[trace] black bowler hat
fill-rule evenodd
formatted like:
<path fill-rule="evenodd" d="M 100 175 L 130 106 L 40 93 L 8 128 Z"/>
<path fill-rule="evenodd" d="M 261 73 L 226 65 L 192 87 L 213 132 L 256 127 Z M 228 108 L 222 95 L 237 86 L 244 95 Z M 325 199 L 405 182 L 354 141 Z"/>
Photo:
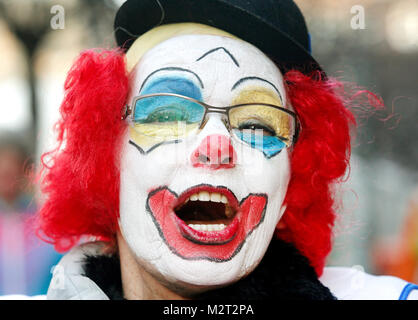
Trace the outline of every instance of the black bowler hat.
<path fill-rule="evenodd" d="M 127 0 L 120 8 L 116 15 L 114 24 L 116 41 L 119 46 L 126 50 L 132 45 L 136 38 L 155 27 L 165 24 L 188 22 L 193 22 L 208 25 L 228 32 L 256 46 L 272 59 L 283 71 L 293 68 L 306 73 L 317 70 L 322 71 L 320 66 L 310 54 L 310 39 L 303 15 L 293 0 Z"/>

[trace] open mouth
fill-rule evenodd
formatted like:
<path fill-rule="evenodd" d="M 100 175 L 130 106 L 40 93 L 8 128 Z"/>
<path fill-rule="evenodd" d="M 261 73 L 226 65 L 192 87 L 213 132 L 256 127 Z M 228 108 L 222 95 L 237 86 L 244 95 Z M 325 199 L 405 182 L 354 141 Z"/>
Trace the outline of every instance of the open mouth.
<path fill-rule="evenodd" d="M 206 186 L 203 189 L 199 188 L 190 189 L 179 198 L 174 210 L 179 228 L 183 236 L 191 241 L 202 244 L 224 244 L 232 240 L 236 233 L 239 223 L 237 215 L 239 211 L 239 207 L 238 202 L 232 193 L 227 188 L 217 188 Z"/>
<path fill-rule="evenodd" d="M 161 236 L 172 252 L 186 259 L 205 259 L 218 262 L 228 260 L 238 253 L 250 233 L 263 221 L 268 196 L 264 194 L 250 194 L 239 202 L 231 190 L 222 186 L 212 186 L 203 184 L 188 189 L 178 196 L 177 194 L 165 186 L 155 189 L 149 193 L 147 204 L 147 210 L 151 216 Z"/>

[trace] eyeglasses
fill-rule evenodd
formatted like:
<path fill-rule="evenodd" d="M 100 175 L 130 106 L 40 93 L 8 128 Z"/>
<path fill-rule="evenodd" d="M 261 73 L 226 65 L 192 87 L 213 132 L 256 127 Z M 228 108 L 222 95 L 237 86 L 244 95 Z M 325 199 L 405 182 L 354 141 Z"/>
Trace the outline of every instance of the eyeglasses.
<path fill-rule="evenodd" d="M 229 131 L 234 133 L 241 140 L 253 146 L 257 143 L 254 138 L 254 133 L 262 134 L 262 143 L 274 148 L 275 145 L 281 145 L 281 148 L 290 146 L 296 142 L 299 131 L 299 123 L 294 112 L 279 106 L 263 103 L 248 103 L 222 107 L 214 107 L 192 98 L 176 94 L 167 93 L 151 94 L 135 97 L 131 106 L 127 106 L 122 120 L 128 117 L 136 133 L 150 137 L 156 137 L 161 140 L 181 139 L 202 128 L 207 120 L 207 113 L 217 113 L 225 115 L 224 122 Z"/>

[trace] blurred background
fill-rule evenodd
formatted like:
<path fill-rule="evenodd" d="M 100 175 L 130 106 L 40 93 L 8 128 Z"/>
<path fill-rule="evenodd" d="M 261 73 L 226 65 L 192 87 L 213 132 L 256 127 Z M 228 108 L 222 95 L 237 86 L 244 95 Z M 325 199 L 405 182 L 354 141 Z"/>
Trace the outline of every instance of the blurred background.
<path fill-rule="evenodd" d="M 359 118 L 358 132 L 353 141 L 351 169 L 347 183 L 339 187 L 338 210 L 339 215 L 335 230 L 334 248 L 328 260 L 328 265 L 355 266 L 375 274 L 391 274 L 412 282 L 418 283 L 418 150 L 417 146 L 418 126 L 418 0 L 295 0 L 304 14 L 310 31 L 313 53 L 329 75 L 343 81 L 353 82 L 381 96 L 387 108 L 371 116 Z M 115 46 L 112 27 L 115 12 L 124 0 L 0 0 L 0 104 L 0 295 L 17 293 L 32 295 L 45 293 L 51 276 L 51 268 L 61 258 L 50 245 L 40 242 L 33 233 L 30 221 L 37 209 L 33 196 L 36 192 L 29 182 L 30 171 L 37 166 L 41 154 L 55 146 L 53 124 L 57 121 L 65 76 L 76 56 L 84 49 L 96 47 L 109 48 Z"/>

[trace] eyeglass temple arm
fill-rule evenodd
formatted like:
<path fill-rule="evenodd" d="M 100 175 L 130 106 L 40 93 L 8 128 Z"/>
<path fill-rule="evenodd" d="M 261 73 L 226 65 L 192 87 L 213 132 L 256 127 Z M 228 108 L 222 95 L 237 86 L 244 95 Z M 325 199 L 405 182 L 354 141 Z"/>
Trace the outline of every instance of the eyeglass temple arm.
<path fill-rule="evenodd" d="M 123 109 L 122 112 L 121 120 L 125 120 L 132 112 L 132 108 L 127 104 L 126 104 Z"/>

